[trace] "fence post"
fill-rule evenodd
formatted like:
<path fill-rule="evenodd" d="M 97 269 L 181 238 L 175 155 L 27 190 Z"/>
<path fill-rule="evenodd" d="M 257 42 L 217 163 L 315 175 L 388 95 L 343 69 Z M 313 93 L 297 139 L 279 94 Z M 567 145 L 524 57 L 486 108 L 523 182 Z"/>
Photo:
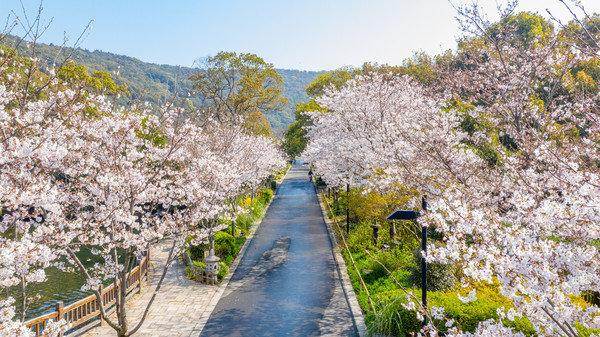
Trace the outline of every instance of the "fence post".
<path fill-rule="evenodd" d="M 146 279 L 148 276 L 149 267 L 150 259 L 150 250 L 149 248 L 146 252 L 146 264 L 145 273 Z"/>
<path fill-rule="evenodd" d="M 102 283 L 99 287 L 100 298 L 98 300 L 98 298 L 96 299 L 97 303 L 96 302 L 97 307 L 96 310 L 100 311 L 99 316 L 100 317 L 98 325 L 101 326 L 103 323 L 103 316 L 101 311 L 100 310 L 100 306 L 104 304 L 103 301 L 104 296 L 103 292 L 103 288 Z"/>
<path fill-rule="evenodd" d="M 57 319 L 55 320 L 60 321 L 62 318 L 63 320 L 64 310 L 64 305 L 63 301 L 58 301 L 55 305 L 55 306 L 57 313 Z M 59 333 L 59 336 L 63 336 L 63 333 Z"/>
<path fill-rule="evenodd" d="M 143 268 L 143 263 L 144 261 L 142 260 L 139 266 L 138 271 L 138 285 L 137 294 L 141 294 L 142 290 L 142 277 L 144 270 L 143 272 L 142 266 Z"/>

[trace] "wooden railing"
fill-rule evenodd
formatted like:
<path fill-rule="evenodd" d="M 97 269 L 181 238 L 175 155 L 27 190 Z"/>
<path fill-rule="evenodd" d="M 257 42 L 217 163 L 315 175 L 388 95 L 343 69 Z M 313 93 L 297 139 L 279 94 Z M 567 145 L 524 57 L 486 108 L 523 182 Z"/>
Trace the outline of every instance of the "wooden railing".
<path fill-rule="evenodd" d="M 97 300 L 96 295 L 93 294 L 78 301 L 66 306 L 61 302 L 56 303 L 56 311 L 45 314 L 29 320 L 25 324 L 31 331 L 35 332 L 36 336 L 43 336 L 43 332 L 46 325 L 49 320 L 57 321 L 61 318 L 65 320 L 69 325 L 69 330 L 74 330 L 93 319 L 100 318 L 100 309 Z M 127 295 L 136 288 L 141 290 L 142 280 L 148 275 L 149 255 L 147 254 L 141 261 L 139 265 L 133 268 L 127 276 Z M 116 297 L 118 293 L 118 286 L 113 284 L 101 290 L 101 297 L 105 308 L 107 309 L 114 305 Z"/>

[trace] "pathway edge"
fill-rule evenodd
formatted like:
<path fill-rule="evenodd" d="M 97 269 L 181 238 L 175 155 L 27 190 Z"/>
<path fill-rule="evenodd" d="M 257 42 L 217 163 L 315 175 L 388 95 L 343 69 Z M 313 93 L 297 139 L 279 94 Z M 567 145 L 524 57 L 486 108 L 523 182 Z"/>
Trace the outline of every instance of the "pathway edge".
<path fill-rule="evenodd" d="M 360 337 L 366 336 L 367 331 L 363 313 L 358 301 L 348 274 L 346 264 L 341 253 L 337 239 L 334 234 L 331 222 L 327 214 L 326 209 L 324 206 L 321 194 L 317 193 L 315 189 L 321 210 L 322 216 L 326 225 L 328 234 L 332 244 L 332 252 L 340 278 L 344 294 L 349 305 L 357 331 Z"/>
<path fill-rule="evenodd" d="M 244 255 L 248 246 L 253 239 L 256 231 L 260 227 L 267 212 L 271 204 L 277 196 L 278 192 L 278 188 L 266 207 L 264 213 L 259 220 L 257 220 L 251 228 L 247 238 L 229 269 L 229 273 L 225 276 L 219 286 L 219 288 L 212 298 L 199 320 L 194 330 L 200 336 L 211 315 L 222 296 L 231 279 Z M 291 168 L 290 166 L 286 172 L 281 182 L 285 180 Z"/>

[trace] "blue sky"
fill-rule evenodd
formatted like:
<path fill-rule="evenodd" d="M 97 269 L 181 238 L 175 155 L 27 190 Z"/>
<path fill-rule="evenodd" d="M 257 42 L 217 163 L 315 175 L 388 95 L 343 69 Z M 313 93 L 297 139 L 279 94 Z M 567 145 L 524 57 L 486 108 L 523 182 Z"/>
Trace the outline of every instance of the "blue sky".
<path fill-rule="evenodd" d="M 191 66 L 194 60 L 224 50 L 256 53 L 278 67 L 311 70 L 331 69 L 346 65 L 359 65 L 366 61 L 395 64 L 419 50 L 435 53 L 454 47 L 456 38 L 459 34 L 452 7 L 447 0 L 202 0 L 45 0 L 44 5 L 45 19 L 54 18 L 53 24 L 43 38 L 44 42 L 62 43 L 64 32 L 74 41 L 90 19 L 94 19 L 92 30 L 81 46 L 91 50 L 95 49 L 132 56 L 148 62 Z M 558 0 L 522 0 L 519 9 L 538 11 L 543 14 L 548 7 L 559 17 L 566 18 L 567 14 Z M 21 13 L 19 0 L 0 0 L 0 17 L 4 20 L 11 10 Z M 600 12 L 600 0 L 582 0 L 588 11 Z M 23 0 L 23 4 L 32 16 L 35 11 L 39 0 Z M 482 6 L 493 12 L 496 0 L 481 0 Z"/>

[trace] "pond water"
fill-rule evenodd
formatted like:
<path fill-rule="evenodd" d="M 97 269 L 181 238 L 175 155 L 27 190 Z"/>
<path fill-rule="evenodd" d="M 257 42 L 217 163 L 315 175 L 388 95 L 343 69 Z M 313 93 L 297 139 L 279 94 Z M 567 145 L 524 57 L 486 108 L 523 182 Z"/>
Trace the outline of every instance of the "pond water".
<path fill-rule="evenodd" d="M 85 281 L 84 276 L 78 273 L 70 273 L 64 272 L 56 268 L 51 268 L 46 271 L 47 277 L 47 281 L 43 283 L 32 284 L 28 289 L 30 296 L 36 295 L 37 299 L 29 305 L 31 309 L 26 313 L 29 318 L 38 316 L 44 313 L 54 311 L 55 305 L 58 301 L 62 301 L 67 305 L 87 296 L 91 293 L 80 290 Z"/>
<path fill-rule="evenodd" d="M 55 311 L 55 305 L 58 301 L 62 301 L 66 305 L 74 302 L 91 294 L 90 292 L 84 292 L 80 290 L 85 281 L 85 277 L 77 271 L 71 272 L 66 272 L 53 267 L 46 270 L 47 281 L 40 283 L 32 283 L 27 286 L 27 295 L 30 299 L 28 305 L 27 318 L 35 317 L 45 313 Z M 16 299 L 17 313 L 21 312 L 22 299 L 20 287 L 11 288 L 6 292 L 0 293 L 0 299 L 11 296 Z M 82 250 L 77 255 L 85 265 L 91 265 L 95 262 L 89 250 Z"/>

